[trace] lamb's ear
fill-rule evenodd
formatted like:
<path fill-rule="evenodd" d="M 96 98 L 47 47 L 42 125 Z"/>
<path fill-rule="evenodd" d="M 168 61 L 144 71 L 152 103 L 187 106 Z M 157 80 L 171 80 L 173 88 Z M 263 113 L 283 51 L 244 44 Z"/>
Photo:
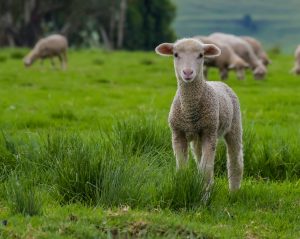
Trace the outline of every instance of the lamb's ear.
<path fill-rule="evenodd" d="M 172 43 L 163 43 L 159 45 L 155 48 L 156 53 L 163 56 L 168 56 L 173 55 L 173 48 L 174 44 Z"/>
<path fill-rule="evenodd" d="M 221 53 L 221 49 L 219 49 L 216 45 L 212 44 L 204 44 L 203 46 L 204 52 L 204 56 L 207 57 L 216 57 L 220 55 Z"/>

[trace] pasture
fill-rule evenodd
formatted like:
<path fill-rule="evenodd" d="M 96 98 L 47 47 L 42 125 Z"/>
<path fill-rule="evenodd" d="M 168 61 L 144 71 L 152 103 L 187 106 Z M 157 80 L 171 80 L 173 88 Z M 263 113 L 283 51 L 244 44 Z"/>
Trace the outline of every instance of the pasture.
<path fill-rule="evenodd" d="M 203 200 L 202 182 L 196 170 L 194 161 L 190 160 L 189 168 L 176 173 L 167 118 L 169 110 L 176 88 L 172 59 L 160 57 L 153 53 L 120 51 L 108 52 L 97 50 L 70 50 L 69 55 L 69 66 L 66 72 L 54 69 L 47 60 L 42 67 L 38 62 L 28 69 L 24 68 L 21 61 L 27 49 L 3 49 L 0 54 L 0 123 L 1 127 L 0 146 L 0 238 L 142 238 L 300 238 L 300 230 L 300 127 L 300 78 L 289 73 L 293 65 L 293 56 L 270 54 L 272 62 L 266 80 L 256 82 L 249 72 L 245 81 L 238 81 L 232 72 L 226 83 L 232 87 L 240 98 L 244 129 L 244 150 L 245 174 L 241 191 L 229 195 L 226 174 L 226 155 L 224 143 L 219 142 L 215 170 L 215 185 L 209 201 Z M 219 80 L 218 71 L 210 70 L 209 80 Z"/>

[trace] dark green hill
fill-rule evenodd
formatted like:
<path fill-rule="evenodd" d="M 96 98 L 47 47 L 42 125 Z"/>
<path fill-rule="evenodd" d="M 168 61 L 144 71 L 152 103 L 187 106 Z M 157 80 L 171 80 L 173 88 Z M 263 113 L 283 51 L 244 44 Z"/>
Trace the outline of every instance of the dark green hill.
<path fill-rule="evenodd" d="M 199 34 L 203 35 L 218 31 L 232 33 L 239 35 L 250 35 L 256 37 L 262 41 L 264 45 L 268 48 L 275 46 L 279 46 L 286 51 L 292 51 L 295 47 L 295 45 L 300 44 L 300 0 L 253 0 L 249 1 L 245 0 L 184 0 L 172 0 L 177 6 L 177 17 L 174 23 L 174 27 L 177 33 L 178 37 L 191 36 Z"/>

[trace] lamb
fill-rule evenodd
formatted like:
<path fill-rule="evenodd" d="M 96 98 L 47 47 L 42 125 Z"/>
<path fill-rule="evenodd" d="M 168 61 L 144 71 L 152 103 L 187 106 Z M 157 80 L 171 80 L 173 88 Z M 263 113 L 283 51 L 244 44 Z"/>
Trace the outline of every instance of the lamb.
<path fill-rule="evenodd" d="M 300 45 L 298 45 L 295 51 L 295 64 L 293 70 L 292 68 L 292 72 L 296 74 L 297 75 L 299 75 L 300 73 Z"/>
<path fill-rule="evenodd" d="M 215 67 L 219 69 L 220 75 L 222 80 L 224 80 L 228 78 L 228 70 L 233 68 L 236 72 L 238 80 L 243 80 L 245 75 L 245 69 L 249 67 L 249 65 L 235 53 L 231 47 L 229 46 L 213 40 L 208 37 L 202 36 L 196 36 L 194 38 L 206 44 L 214 44 L 220 48 L 221 50 L 221 55 L 214 58 L 209 58 L 205 59 L 204 64 L 206 67 L 204 72 L 206 77 L 207 76 L 207 72 L 209 67 Z"/>
<path fill-rule="evenodd" d="M 190 142 L 197 165 L 199 171 L 203 173 L 206 190 L 213 184 L 214 164 L 215 154 L 218 138 L 224 136 L 227 146 L 227 164 L 229 184 L 230 191 L 234 191 L 240 188 L 243 172 L 243 157 L 242 134 L 242 127 L 239 101 L 232 89 L 222 82 L 207 82 L 203 76 L 204 58 L 211 58 L 219 56 L 221 52 L 219 48 L 212 44 L 204 44 L 197 40 L 192 38 L 185 38 L 172 43 L 162 43 L 156 47 L 156 53 L 163 56 L 169 56 L 174 55 L 174 63 L 175 73 L 177 80 L 177 91 L 172 103 L 169 115 L 169 123 L 172 133 L 172 140 L 173 150 L 176 157 L 176 168 L 178 169 L 186 165 L 188 158 L 188 145 Z"/>
<path fill-rule="evenodd" d="M 240 56 L 243 60 L 249 64 L 253 71 L 254 76 L 256 80 L 262 79 L 264 78 L 267 72 L 266 68 L 258 58 L 253 51 L 250 45 L 244 40 L 234 35 L 222 33 L 214 33 L 208 36 L 217 41 L 220 41 L 232 47 L 236 54 Z"/>
<path fill-rule="evenodd" d="M 67 39 L 63 36 L 58 34 L 54 34 L 39 40 L 31 51 L 24 59 L 24 65 L 27 67 L 31 66 L 34 62 L 35 60 L 40 59 L 41 59 L 41 64 L 45 58 L 50 58 L 52 65 L 54 66 L 53 56 L 54 57 L 58 57 L 61 63 L 62 69 L 66 69 L 67 61 L 67 52 L 68 44 Z"/>
<path fill-rule="evenodd" d="M 267 54 L 264 50 L 261 43 L 256 39 L 252 37 L 246 36 L 241 36 L 242 39 L 248 42 L 249 46 L 250 44 L 252 48 L 257 57 L 260 59 L 265 66 L 268 66 L 271 62 Z"/>

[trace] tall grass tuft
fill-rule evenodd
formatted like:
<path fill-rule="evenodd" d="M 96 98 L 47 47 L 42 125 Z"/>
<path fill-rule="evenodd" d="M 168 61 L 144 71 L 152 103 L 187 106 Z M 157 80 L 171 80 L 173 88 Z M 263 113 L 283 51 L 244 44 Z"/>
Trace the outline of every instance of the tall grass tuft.
<path fill-rule="evenodd" d="M 133 117 L 126 120 L 118 120 L 113 128 L 113 133 L 116 140 L 116 147 L 120 147 L 122 153 L 129 156 L 132 155 L 137 155 L 150 153 L 159 153 L 163 151 L 171 152 L 171 140 L 170 130 L 164 125 L 158 123 L 156 118 L 142 116 L 140 117 Z"/>
<path fill-rule="evenodd" d="M 99 172 L 95 161 L 96 145 L 83 141 L 81 137 L 76 132 L 70 135 L 66 135 L 63 133 L 54 133 L 52 136 L 48 135 L 46 143 L 42 150 L 42 157 L 48 165 L 48 169 L 51 173 L 54 182 L 57 186 L 58 190 L 64 201 L 70 202 L 75 201 L 88 201 L 95 197 L 95 190 L 92 186 L 96 184 L 97 177 L 99 177 Z"/>
<path fill-rule="evenodd" d="M 0 182 L 8 178 L 9 174 L 16 168 L 17 164 L 17 151 L 15 142 L 10 139 L 4 134 L 3 133 L 1 138 L 0 136 Z"/>
<path fill-rule="evenodd" d="M 6 185 L 6 193 L 7 201 L 9 202 L 9 206 L 12 212 L 14 213 L 32 216 L 42 214 L 42 208 L 43 202 L 41 197 L 37 191 L 37 189 L 33 183 L 23 179 L 13 176 L 12 176 L 9 181 Z"/>
<path fill-rule="evenodd" d="M 183 168 L 176 172 L 172 174 L 164 189 L 162 193 L 166 204 L 167 204 L 167 208 L 174 209 L 179 209 L 183 208 L 188 209 L 193 209 L 202 205 L 209 203 L 212 191 L 206 191 L 203 177 L 196 168 L 195 163 L 191 162 L 187 167 Z"/>
<path fill-rule="evenodd" d="M 97 140 L 85 140 L 76 133 L 71 137 L 66 137 L 60 134 L 48 138 L 47 143 L 43 154 L 45 158 L 49 158 L 49 162 L 51 162 L 51 174 L 55 179 L 55 183 L 64 202 L 71 202 L 78 201 L 89 204 L 99 204 L 113 206 L 117 206 L 125 203 L 132 205 L 139 201 L 141 188 L 147 177 L 147 168 L 146 161 L 135 157 L 123 157 L 113 143 L 104 138 L 106 136 L 97 137 Z"/>
<path fill-rule="evenodd" d="M 10 54 L 10 56 L 13 60 L 14 59 L 18 60 L 24 58 L 25 57 L 25 53 L 22 51 L 18 51 L 16 50 L 14 51 Z"/>
<path fill-rule="evenodd" d="M 300 151 L 296 143 L 289 139 L 284 140 L 282 139 L 276 140 L 266 140 L 262 142 L 258 147 L 255 158 L 256 162 L 254 162 L 251 171 L 255 171 L 256 169 L 258 175 L 263 178 L 280 180 L 291 179 L 289 180 L 300 178 L 300 164 L 299 160 L 300 156 Z"/>

